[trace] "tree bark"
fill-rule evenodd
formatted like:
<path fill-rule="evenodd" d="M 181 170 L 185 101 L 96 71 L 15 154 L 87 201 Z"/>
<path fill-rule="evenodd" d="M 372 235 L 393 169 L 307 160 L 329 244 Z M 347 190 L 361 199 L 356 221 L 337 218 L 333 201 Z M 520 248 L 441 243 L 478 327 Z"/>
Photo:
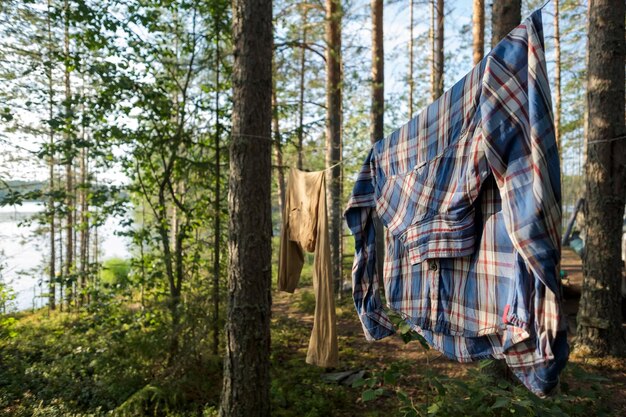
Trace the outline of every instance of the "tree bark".
<path fill-rule="evenodd" d="M 303 169 L 303 150 L 304 128 L 303 120 L 304 116 L 304 95 L 305 85 L 306 63 L 306 51 L 307 37 L 308 15 L 308 7 L 302 7 L 302 46 L 300 49 L 300 69 L 299 92 L 299 113 L 298 128 L 297 132 L 298 136 L 297 155 L 297 168 L 301 170 Z"/>
<path fill-rule="evenodd" d="M 625 94 L 625 83 L 624 66 L 626 51 L 624 36 L 625 3 L 608 0 L 592 0 L 589 4 L 588 52 L 589 60 L 587 79 L 588 127 L 586 170 L 585 175 L 587 203 L 585 208 L 586 246 L 583 261 L 583 284 L 578 317 L 576 348 L 593 355 L 624 355 L 625 343 L 621 322 L 621 296 L 620 292 L 623 270 L 620 251 L 626 191 L 626 147 L 624 118 Z"/>
<path fill-rule="evenodd" d="M 561 184 L 561 188 L 563 191 L 563 162 L 562 155 L 561 132 L 561 65 L 560 42 L 560 28 L 559 5 L 559 0 L 554 0 L 554 38 L 555 60 L 555 66 L 554 89 L 555 100 L 554 119 L 555 137 L 559 155 L 559 161 Z M 563 197 L 561 203 L 561 211 L 563 211 Z"/>
<path fill-rule="evenodd" d="M 435 34 L 436 16 L 435 9 L 436 11 L 435 2 L 437 0 L 429 0 L 430 12 L 429 40 L 431 52 L 430 53 L 430 65 L 431 69 L 430 73 L 431 99 L 435 96 L 435 92 L 436 86 L 435 81 L 436 63 L 436 38 Z"/>
<path fill-rule="evenodd" d="M 413 34 L 414 26 L 413 10 L 414 8 L 414 0 L 409 0 L 409 45 L 408 43 L 409 55 L 408 84 L 409 88 L 408 109 L 408 114 L 410 120 L 413 116 L 414 76 L 413 72 L 414 56 L 414 32 Z M 376 29 L 380 31 L 380 38 L 382 39 L 382 16 L 383 10 L 382 0 L 380 3 L 380 14 L 375 9 L 380 1 L 375 0 L 372 0 L 373 26 L 373 47 L 377 47 L 375 41 L 375 37 L 379 35 L 375 33 Z M 381 20 L 380 22 L 375 21 L 379 15 Z M 373 48 L 373 56 L 375 56 L 375 52 Z M 381 41 L 381 51 L 382 49 L 382 40 Z M 376 138 L 380 139 L 381 137 Z"/>
<path fill-rule="evenodd" d="M 272 93 L 272 107 L 273 111 L 272 126 L 274 142 L 274 152 L 276 160 L 277 170 L 279 212 L 282 213 L 285 202 L 285 180 L 283 163 L 282 142 L 280 131 L 280 124 L 279 113 L 275 84 Z"/>
<path fill-rule="evenodd" d="M 168 222 L 167 202 L 165 196 L 165 180 L 162 181 L 158 195 L 158 210 L 154 212 L 163 251 L 163 259 L 169 286 L 170 296 L 168 301 L 168 305 L 172 318 L 172 330 L 168 354 L 168 365 L 172 364 L 174 358 L 178 352 L 178 333 L 179 315 L 178 315 L 180 299 L 180 294 L 176 285 L 175 271 L 176 241 L 177 230 L 175 213 L 175 207 L 171 214 L 172 219 Z M 171 252 L 174 247 L 174 253 Z"/>
<path fill-rule="evenodd" d="M 87 183 L 88 181 L 88 148 L 83 145 L 80 150 L 79 172 L 80 180 L 80 188 L 78 191 L 78 195 L 80 203 L 80 225 L 79 229 L 80 233 L 80 267 L 79 274 L 80 280 L 79 305 L 82 307 L 87 299 L 87 285 L 88 263 L 89 218 L 88 213 L 89 208 Z M 81 141 L 86 144 L 86 128 L 83 120 L 81 124 Z M 84 96 L 85 77 L 83 72 L 81 94 Z M 84 101 L 81 105 L 81 110 L 84 118 L 85 110 Z"/>
<path fill-rule="evenodd" d="M 80 171 L 80 177 L 81 185 L 79 197 L 80 199 L 80 260 L 80 290 L 79 301 L 81 306 L 85 304 L 85 300 L 87 300 L 87 293 L 88 256 L 89 238 L 89 221 L 88 212 L 89 208 L 88 199 L 87 181 L 88 173 L 88 157 L 86 148 L 81 148 Z"/>
<path fill-rule="evenodd" d="M 220 44 L 220 33 L 218 15 L 215 22 L 215 36 L 216 58 L 215 66 L 216 78 L 215 111 L 215 118 L 216 122 L 215 131 L 215 176 L 214 217 L 214 246 L 213 283 L 213 353 L 217 356 L 219 349 L 219 337 L 220 327 L 219 323 L 220 289 L 220 281 L 221 225 L 221 145 L 220 141 L 221 127 L 219 119 L 220 99 L 220 61 L 221 57 Z"/>
<path fill-rule="evenodd" d="M 383 31 L 383 0 L 371 0 L 372 24 L 372 100 L 370 112 L 370 137 L 372 145 L 378 140 L 383 138 L 384 126 L 384 54 Z M 413 66 L 410 62 L 409 67 Z M 411 85 L 411 79 L 408 84 Z M 410 24 L 412 29 L 412 22 Z"/>
<path fill-rule="evenodd" d="M 493 2 L 492 11 L 492 36 L 491 40 L 492 48 L 514 28 L 521 22 L 521 0 L 497 0 Z M 512 375 L 509 369 L 503 361 L 495 361 L 492 366 L 484 369 L 500 378 L 512 381 Z"/>
<path fill-rule="evenodd" d="M 481 61 L 484 55 L 484 35 L 485 23 L 484 0 L 473 0 L 473 19 L 472 17 L 473 24 L 472 28 L 473 40 L 473 64 L 476 65 Z"/>
<path fill-rule="evenodd" d="M 65 266 L 64 260 L 63 249 L 63 219 L 61 215 L 58 215 L 58 221 L 57 230 L 59 230 L 58 237 L 58 266 L 57 270 L 62 274 Z M 64 312 L 64 288 L 65 280 L 61 278 L 58 282 L 59 286 L 58 297 L 58 307 L 60 312 Z M 62 184 L 62 177 L 59 172 L 56 177 L 57 184 Z"/>
<path fill-rule="evenodd" d="M 435 42 L 434 67 L 433 90 L 432 101 L 436 100 L 443 94 L 444 78 L 444 0 L 436 0 L 436 31 Z"/>
<path fill-rule="evenodd" d="M 220 416 L 270 416 L 269 381 L 271 291 L 271 141 L 272 39 L 272 0 L 233 0 L 232 30 L 234 58 L 232 79 L 233 91 L 232 126 L 233 131 L 230 152 L 229 197 L 229 273 L 225 363 Z"/>
<path fill-rule="evenodd" d="M 48 304 L 50 310 L 56 310 L 56 249 L 55 206 L 55 199 L 53 195 L 55 188 L 55 162 L 54 158 L 55 152 L 54 131 L 51 125 L 49 128 L 49 154 L 48 158 L 49 170 L 49 183 L 48 216 L 50 231 L 50 252 L 48 293 L 49 291 Z M 47 67 L 48 89 L 48 115 L 50 121 L 54 118 L 54 98 L 53 75 L 52 71 L 53 51 L 51 20 L 51 0 L 48 0 L 46 17 L 48 44 L 48 55 L 49 63 Z"/>
<path fill-rule="evenodd" d="M 342 159 L 341 150 L 341 115 L 342 111 L 341 70 L 341 21 L 342 17 L 341 0 L 326 0 L 325 4 L 326 18 L 325 34 L 326 38 L 326 104 L 327 108 L 326 125 L 326 166 L 330 173 L 328 192 L 330 226 L 329 230 L 330 236 L 331 260 L 336 293 L 339 293 L 342 272 L 341 257 L 341 237 L 342 233 L 341 222 L 341 169 L 339 165 Z"/>
<path fill-rule="evenodd" d="M 505 1 L 494 1 L 492 9 L 492 33 L 491 46 L 493 48 L 513 29 L 521 23 L 521 0 L 507 0 Z"/>
<path fill-rule="evenodd" d="M 372 18 L 372 103 L 370 113 L 370 123 L 371 127 L 370 134 L 371 143 L 373 144 L 378 140 L 382 139 L 384 135 L 384 54 L 383 31 L 383 0 L 371 0 Z M 384 231 L 382 223 L 377 217 L 374 221 L 376 236 L 376 269 L 378 276 L 378 280 L 382 285 L 383 269 L 383 262 L 385 250 L 383 233 Z M 413 0 L 410 0 L 410 21 L 409 62 L 409 118 L 412 118 L 413 84 L 412 74 L 413 52 L 413 21 L 412 16 Z"/>
<path fill-rule="evenodd" d="M 65 96 L 65 117 L 66 129 L 65 140 L 66 178 L 66 254 L 65 265 L 66 295 L 67 309 L 69 312 L 73 296 L 73 285 L 74 241 L 74 196 L 73 173 L 73 146 L 71 132 L 72 114 L 70 68 L 70 38 L 69 29 L 70 25 L 69 4 L 69 0 L 64 0 L 64 55 L 65 59 L 64 70 Z"/>
<path fill-rule="evenodd" d="M 559 0 L 554 0 L 554 37 L 555 59 L 555 76 L 554 80 L 555 102 L 555 113 L 554 117 L 555 133 L 556 140 L 560 155 L 561 153 L 560 126 L 561 124 L 561 68 L 560 45 L 560 36 L 559 13 Z"/>

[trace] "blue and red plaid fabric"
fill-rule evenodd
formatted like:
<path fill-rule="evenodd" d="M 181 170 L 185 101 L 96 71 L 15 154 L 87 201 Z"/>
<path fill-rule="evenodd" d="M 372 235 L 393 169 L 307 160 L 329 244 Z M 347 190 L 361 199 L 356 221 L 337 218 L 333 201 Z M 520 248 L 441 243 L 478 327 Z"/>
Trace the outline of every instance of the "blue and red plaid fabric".
<path fill-rule="evenodd" d="M 399 314 L 436 349 L 461 362 L 489 358 L 503 359 L 524 384 L 537 395 L 544 396 L 558 384 L 558 377 L 568 359 L 567 328 L 561 305 L 560 262 L 560 176 L 544 50 L 541 11 L 536 11 L 496 46 L 472 71 L 405 125 L 374 145 L 359 174 L 345 214 L 346 221 L 355 238 L 355 256 L 352 274 L 354 302 L 368 340 L 380 339 L 395 332 L 380 298 L 376 274 L 375 231 L 372 220 L 377 215 L 386 227 L 386 251 L 383 280 L 387 308 Z"/>

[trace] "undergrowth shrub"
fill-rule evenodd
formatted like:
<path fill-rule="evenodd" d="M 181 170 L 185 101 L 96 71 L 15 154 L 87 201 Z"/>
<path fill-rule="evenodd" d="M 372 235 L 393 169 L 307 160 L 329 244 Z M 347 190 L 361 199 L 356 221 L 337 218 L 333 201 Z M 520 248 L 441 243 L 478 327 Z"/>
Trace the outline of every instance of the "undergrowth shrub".
<path fill-rule="evenodd" d="M 588 373 L 571 362 L 561 375 L 561 392 L 545 399 L 539 398 L 519 383 L 496 377 L 496 373 L 483 371 L 492 366 L 493 361 L 487 360 L 481 362 L 464 377 L 451 377 L 438 374 L 431 368 L 425 370 L 424 375 L 420 379 L 419 396 L 412 396 L 406 392 L 403 382 L 409 374 L 409 368 L 406 363 L 398 362 L 375 372 L 371 376 L 357 380 L 352 386 L 362 389 L 362 400 L 369 403 L 385 395 L 395 395 L 399 403 L 400 414 L 404 417 L 439 416 L 473 416 L 488 417 L 511 416 L 545 417 L 608 416 L 612 415 L 609 403 L 605 401 L 607 394 L 601 385 L 608 380 L 601 376 Z M 428 346 L 422 337 L 414 331 L 398 316 L 391 317 L 406 344 L 417 339 L 426 350 Z"/>

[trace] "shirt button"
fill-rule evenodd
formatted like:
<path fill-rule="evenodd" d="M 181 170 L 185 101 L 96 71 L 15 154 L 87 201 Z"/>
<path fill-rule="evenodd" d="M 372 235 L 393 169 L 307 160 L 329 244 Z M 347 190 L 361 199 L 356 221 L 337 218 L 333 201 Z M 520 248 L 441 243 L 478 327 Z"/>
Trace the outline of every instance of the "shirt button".
<path fill-rule="evenodd" d="M 434 260 L 428 260 L 429 265 L 429 269 L 432 271 L 436 271 L 438 269 L 437 262 Z"/>

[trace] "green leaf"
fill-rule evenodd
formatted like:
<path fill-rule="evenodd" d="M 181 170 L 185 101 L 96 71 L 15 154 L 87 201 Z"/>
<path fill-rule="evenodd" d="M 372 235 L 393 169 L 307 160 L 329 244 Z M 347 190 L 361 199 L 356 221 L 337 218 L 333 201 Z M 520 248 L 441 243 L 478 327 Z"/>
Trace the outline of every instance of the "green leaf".
<path fill-rule="evenodd" d="M 430 345 L 428 343 L 425 338 L 417 333 L 415 333 L 415 338 L 425 350 L 429 350 L 430 349 Z"/>
<path fill-rule="evenodd" d="M 371 401 L 376 399 L 377 397 L 376 391 L 371 389 L 366 389 L 368 390 L 363 391 L 362 396 L 362 400 L 365 402 Z"/>
<path fill-rule="evenodd" d="M 394 385 L 397 383 L 398 379 L 398 372 L 393 370 L 389 370 L 384 372 L 384 384 L 387 385 Z"/>
<path fill-rule="evenodd" d="M 407 394 L 404 391 L 400 390 L 396 393 L 401 402 L 405 402 L 403 403 L 409 402 L 409 398 Z"/>
<path fill-rule="evenodd" d="M 431 381 L 431 383 L 437 390 L 439 395 L 443 396 L 446 394 L 446 390 L 445 388 L 437 378 L 433 378 Z"/>
<path fill-rule="evenodd" d="M 510 399 L 505 397 L 498 397 L 495 402 L 494 405 L 491 406 L 491 409 L 501 408 L 508 407 L 506 406 L 510 405 Z"/>
<path fill-rule="evenodd" d="M 403 321 L 401 324 L 400 322 L 399 331 L 403 334 L 409 333 L 411 331 L 411 327 L 407 322 Z"/>
<path fill-rule="evenodd" d="M 352 383 L 352 387 L 354 388 L 358 388 L 364 386 L 366 382 L 367 381 L 363 378 L 358 378 Z"/>

